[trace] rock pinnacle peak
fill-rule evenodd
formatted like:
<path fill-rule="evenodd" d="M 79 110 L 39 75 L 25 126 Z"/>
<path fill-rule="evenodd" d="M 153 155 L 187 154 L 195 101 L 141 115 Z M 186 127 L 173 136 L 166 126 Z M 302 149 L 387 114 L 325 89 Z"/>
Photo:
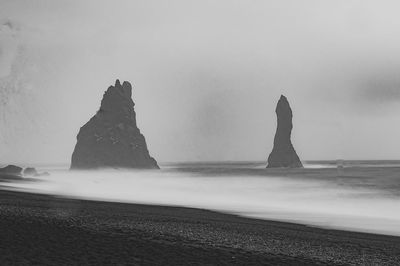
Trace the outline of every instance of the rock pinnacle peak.
<path fill-rule="evenodd" d="M 144 169 L 155 168 L 159 168 L 155 159 L 150 156 L 145 139 L 136 124 L 136 113 L 134 109 L 134 104 L 131 98 L 132 85 L 126 81 L 121 85 L 118 78 L 115 83 L 115 87 L 110 86 L 104 94 L 99 111 L 80 129 L 77 138 L 77 142 L 71 160 L 71 169 L 87 169 L 106 168 L 110 167 L 115 168 L 139 168 Z"/>
<path fill-rule="evenodd" d="M 292 110 L 289 103 L 287 99 L 284 95 L 281 95 L 276 108 L 277 122 L 277 128 L 274 140 L 274 144 L 273 149 L 271 153 L 268 158 L 268 168 L 287 167 L 294 168 L 303 166 L 292 144 L 291 139 L 291 134 L 293 126 L 292 121 Z"/>

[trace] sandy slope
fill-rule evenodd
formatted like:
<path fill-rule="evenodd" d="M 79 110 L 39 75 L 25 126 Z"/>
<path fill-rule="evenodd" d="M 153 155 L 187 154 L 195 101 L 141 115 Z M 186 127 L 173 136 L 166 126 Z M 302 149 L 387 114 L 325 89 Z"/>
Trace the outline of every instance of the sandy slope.
<path fill-rule="evenodd" d="M 250 219 L 202 210 L 183 208 L 98 202 L 56 198 L 48 196 L 16 192 L 0 191 L 0 264 L 37 265 L 182 265 L 321 265 L 329 264 L 392 265 L 400 265 L 400 238 L 394 237 L 320 229 L 293 224 Z"/>

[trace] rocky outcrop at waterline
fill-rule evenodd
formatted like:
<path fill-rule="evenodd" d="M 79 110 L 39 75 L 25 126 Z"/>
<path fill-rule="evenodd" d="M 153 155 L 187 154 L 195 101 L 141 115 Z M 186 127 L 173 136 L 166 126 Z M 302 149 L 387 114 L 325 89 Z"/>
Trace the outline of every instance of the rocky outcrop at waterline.
<path fill-rule="evenodd" d="M 71 160 L 71 169 L 121 168 L 157 169 L 159 168 L 155 159 L 150 156 L 145 139 L 137 126 L 136 119 L 136 114 L 134 108 L 135 104 L 132 100 L 132 87 L 130 83 L 126 81 L 122 84 L 117 79 L 115 85 L 108 88 L 103 97 L 100 108 L 97 112 L 80 130 L 77 137 L 77 142 Z"/>
<path fill-rule="evenodd" d="M 20 167 L 15 165 L 8 165 L 0 169 L 0 175 L 20 176 L 22 175 L 23 168 Z"/>
<path fill-rule="evenodd" d="M 50 174 L 46 172 L 38 172 L 35 168 L 31 167 L 24 168 L 14 165 L 9 165 L 2 168 L 0 168 L 0 182 L 2 181 L 23 180 L 29 178 L 44 176 L 48 176 Z"/>
<path fill-rule="evenodd" d="M 285 96 L 281 95 L 276 108 L 277 122 L 277 128 L 274 140 L 274 144 L 273 149 L 271 153 L 268 158 L 268 164 L 267 168 L 299 168 L 303 167 L 301 162 L 292 144 L 291 139 L 291 134 L 293 126 L 292 121 L 293 114 L 291 108 L 287 99 Z"/>

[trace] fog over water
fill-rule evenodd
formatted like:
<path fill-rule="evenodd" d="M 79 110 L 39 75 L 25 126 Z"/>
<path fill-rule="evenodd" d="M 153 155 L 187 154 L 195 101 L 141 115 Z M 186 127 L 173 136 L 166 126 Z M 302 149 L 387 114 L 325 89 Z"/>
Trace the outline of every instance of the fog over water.
<path fill-rule="evenodd" d="M 351 0 L 324 1 L 316 0 L 268 0 L 264 1 L 224 0 L 215 1 L 205 0 L 128 0 L 105 1 L 97 0 L 74 1 L 66 0 L 0 0 L 0 162 L 5 163 L 69 163 L 79 128 L 98 110 L 102 94 L 118 78 L 132 83 L 139 127 L 145 136 L 151 153 L 158 161 L 265 160 L 272 148 L 276 119 L 274 111 L 276 103 L 282 93 L 288 97 L 294 112 L 293 142 L 301 159 L 400 159 L 400 147 L 398 139 L 400 132 L 400 100 L 398 71 L 400 64 L 400 22 L 398 1 Z"/>
<path fill-rule="evenodd" d="M 336 169 L 323 168 L 326 164 L 310 164 L 310 169 L 299 170 L 295 176 L 289 173 L 285 176 L 268 172 L 259 164 L 241 165 L 231 164 L 223 165 L 214 164 L 210 166 L 192 164 L 185 167 L 170 166 L 158 171 L 131 171 L 125 170 L 83 171 L 70 171 L 63 169 L 53 170 L 50 176 L 41 178 L 44 182 L 29 182 L 10 184 L 14 189 L 18 188 L 27 191 L 52 194 L 67 197 L 122 202 L 191 207 L 208 209 L 257 218 L 295 222 L 324 227 L 396 235 L 400 235 L 400 214 L 398 210 L 400 203 L 400 190 L 385 190 L 380 186 L 381 180 L 363 176 L 362 170 L 357 170 L 359 177 L 353 178 L 349 177 L 339 178 L 331 175 Z M 390 176 L 391 167 L 379 169 L 381 176 Z M 316 178 L 309 178 L 305 173 L 310 170 L 316 173 Z M 399 184 L 398 178 L 393 181 L 394 185 Z"/>

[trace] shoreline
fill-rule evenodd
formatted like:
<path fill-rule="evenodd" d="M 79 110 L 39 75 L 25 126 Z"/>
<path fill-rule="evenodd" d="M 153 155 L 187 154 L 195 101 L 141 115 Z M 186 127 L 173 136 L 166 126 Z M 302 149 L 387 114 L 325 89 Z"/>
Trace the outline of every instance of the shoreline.
<path fill-rule="evenodd" d="M 187 264 L 232 265 L 254 264 L 275 265 L 320 265 L 367 264 L 390 265 L 400 264 L 400 237 L 320 228 L 301 224 L 255 219 L 200 209 L 97 201 L 72 199 L 31 193 L 0 190 L 0 226 L 8 230 L 1 230 L 2 243 L 0 248 L 2 264 L 12 263 L 67 264 L 105 264 L 161 265 L 166 264 L 183 265 Z"/>
<path fill-rule="evenodd" d="M 0 191 L 14 192 L 35 195 L 39 195 L 57 198 L 58 199 L 74 200 L 78 201 L 97 202 L 101 202 L 107 204 L 124 204 L 132 206 L 141 206 L 165 208 L 179 208 L 213 212 L 221 214 L 233 216 L 248 219 L 262 221 L 303 226 L 317 229 L 338 231 L 345 232 L 366 234 L 379 236 L 396 237 L 400 238 L 400 235 L 394 233 L 388 230 L 387 231 L 381 230 L 374 230 L 362 229 L 356 226 L 353 227 L 349 226 L 343 226 L 339 227 L 334 225 L 325 225 L 320 222 L 311 222 L 304 220 L 299 220 L 287 218 L 275 218 L 276 214 L 288 216 L 283 212 L 274 212 L 275 216 L 270 214 L 270 217 L 262 217 L 262 215 L 241 213 L 239 212 L 205 208 L 199 207 L 184 206 L 179 204 L 173 205 L 152 203 L 144 202 L 146 203 L 114 200 L 112 199 L 107 200 L 103 198 L 92 198 L 90 197 L 84 198 L 77 196 L 73 196 L 52 194 L 48 192 L 37 192 L 30 190 L 26 190 L 10 186 L 0 185 Z"/>

